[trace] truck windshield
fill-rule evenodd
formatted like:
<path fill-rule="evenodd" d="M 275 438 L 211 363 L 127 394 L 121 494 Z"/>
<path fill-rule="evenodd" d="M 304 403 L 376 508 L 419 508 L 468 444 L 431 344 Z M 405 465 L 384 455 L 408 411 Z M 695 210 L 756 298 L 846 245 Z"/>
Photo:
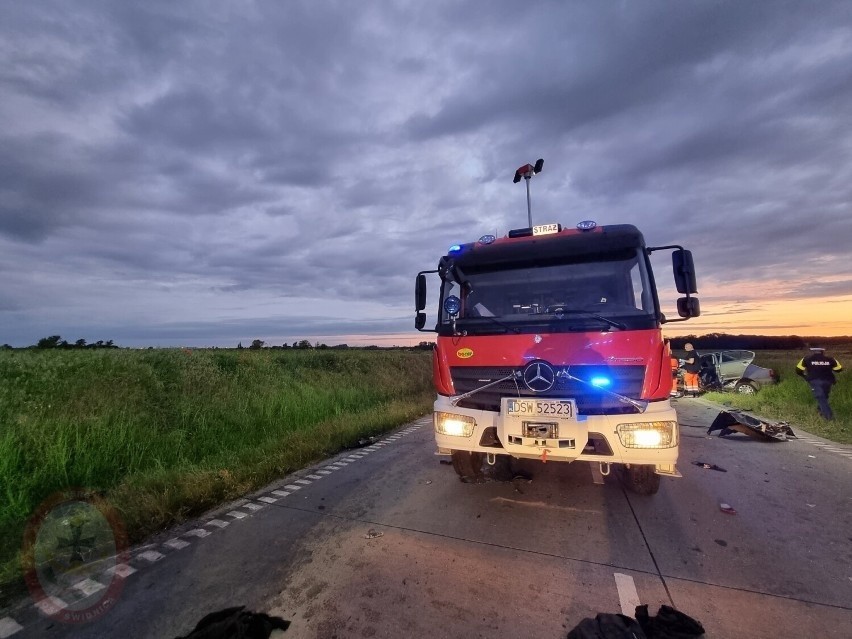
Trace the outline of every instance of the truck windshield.
<path fill-rule="evenodd" d="M 464 265 L 464 283 L 456 282 L 451 274 L 442 284 L 442 301 L 451 295 L 461 299 L 461 309 L 456 319 L 457 328 L 472 334 L 486 334 L 548 330 L 554 332 L 651 328 L 657 324 L 654 293 L 644 252 L 637 248 L 629 248 L 605 255 L 585 255 L 579 258 L 566 256 L 546 264 L 534 262 L 478 266 L 474 263 Z M 440 331 L 450 330 L 451 318 L 442 310 Z"/>

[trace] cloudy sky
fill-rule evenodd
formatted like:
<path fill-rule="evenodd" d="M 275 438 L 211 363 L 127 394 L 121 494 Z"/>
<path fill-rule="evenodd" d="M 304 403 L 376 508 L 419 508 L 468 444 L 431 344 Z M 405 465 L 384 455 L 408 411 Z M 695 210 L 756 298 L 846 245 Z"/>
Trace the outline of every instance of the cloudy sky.
<path fill-rule="evenodd" d="M 400 344 L 433 337 L 413 331 L 413 285 L 416 272 L 433 267 L 449 245 L 527 225 L 525 185 L 511 183 L 515 168 L 542 156 L 546 169 L 532 181 L 533 221 L 573 224 L 582 219 L 638 225 L 650 244 L 682 243 L 695 253 L 703 315 L 668 331 L 822 335 L 852 334 L 852 2 L 832 2 L 610 2 L 422 1 L 350 2 L 41 1 L 0 3 L 0 341 L 21 347 L 53 333 L 70 340 L 112 339 L 120 345 L 224 345 L 250 341 Z M 656 276 L 661 289 L 673 289 L 668 269 Z"/>

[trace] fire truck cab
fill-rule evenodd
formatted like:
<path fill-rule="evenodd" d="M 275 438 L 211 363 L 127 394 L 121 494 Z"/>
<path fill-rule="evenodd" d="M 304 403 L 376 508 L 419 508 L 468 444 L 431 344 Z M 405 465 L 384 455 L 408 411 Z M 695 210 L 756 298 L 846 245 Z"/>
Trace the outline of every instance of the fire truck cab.
<path fill-rule="evenodd" d="M 506 237 L 482 236 L 478 241 L 453 246 L 439 261 L 437 270 L 419 272 L 415 286 L 416 328 L 425 331 L 426 275 L 436 273 L 440 279 L 440 294 L 433 359 L 434 381 L 437 393 L 433 420 L 438 453 L 451 455 L 455 470 L 465 480 L 481 479 L 483 463 L 504 463 L 515 458 L 599 463 L 605 475 L 613 464 L 625 466 L 630 487 L 642 494 L 656 493 L 660 476 L 680 476 L 676 467 L 679 437 L 677 415 L 670 402 L 671 378 L 670 355 L 661 335 L 663 322 L 684 320 L 700 314 L 692 255 L 680 246 L 647 247 L 640 231 L 632 225 L 600 226 L 589 220 L 569 229 L 555 223 L 510 231 Z M 678 318 L 667 319 L 661 311 L 649 257 L 653 250 L 671 249 L 675 284 L 682 297 L 677 300 Z"/>

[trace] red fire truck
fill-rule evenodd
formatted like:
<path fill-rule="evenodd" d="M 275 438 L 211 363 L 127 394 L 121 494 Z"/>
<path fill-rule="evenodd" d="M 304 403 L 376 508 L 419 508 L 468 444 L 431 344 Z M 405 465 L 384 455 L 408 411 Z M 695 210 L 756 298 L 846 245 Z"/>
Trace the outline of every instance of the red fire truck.
<path fill-rule="evenodd" d="M 679 432 L 676 413 L 669 400 L 672 383 L 670 355 L 661 335 L 662 323 L 685 320 L 700 314 L 692 254 L 680 246 L 647 247 L 640 231 L 632 225 L 599 225 L 585 220 L 572 229 L 553 223 L 512 230 L 502 239 L 488 234 L 473 242 L 452 246 L 434 270 L 420 272 L 415 280 L 416 328 L 438 333 L 433 358 L 434 382 L 437 392 L 433 420 L 438 453 L 451 456 L 454 469 L 464 480 L 481 480 L 483 464 L 505 464 L 516 458 L 571 462 L 580 460 L 600 464 L 601 473 L 607 475 L 612 465 L 623 465 L 628 485 L 639 494 L 657 493 L 661 475 L 677 477 Z M 649 259 L 652 251 L 671 250 L 679 318 L 663 316 Z M 440 276 L 439 312 L 434 329 L 426 329 L 427 274 Z"/>

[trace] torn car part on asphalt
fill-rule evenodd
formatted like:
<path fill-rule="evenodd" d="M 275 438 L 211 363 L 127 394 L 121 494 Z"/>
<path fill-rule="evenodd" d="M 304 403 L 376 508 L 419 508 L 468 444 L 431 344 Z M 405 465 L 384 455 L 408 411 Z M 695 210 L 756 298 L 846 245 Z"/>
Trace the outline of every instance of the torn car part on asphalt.
<path fill-rule="evenodd" d="M 723 437 L 738 432 L 760 440 L 769 441 L 787 441 L 789 437 L 796 438 L 795 434 L 787 423 L 782 421 L 771 421 L 744 414 L 738 410 L 722 410 L 714 420 L 707 432 L 709 434 L 716 430 L 720 431 L 718 436 Z"/>

